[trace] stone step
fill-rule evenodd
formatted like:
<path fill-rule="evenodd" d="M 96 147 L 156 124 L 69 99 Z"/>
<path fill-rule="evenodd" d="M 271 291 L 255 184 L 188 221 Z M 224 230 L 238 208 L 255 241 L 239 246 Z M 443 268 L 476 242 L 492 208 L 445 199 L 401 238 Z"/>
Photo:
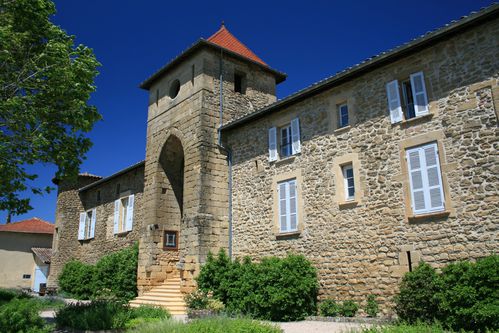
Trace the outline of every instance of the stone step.
<path fill-rule="evenodd" d="M 151 295 L 145 295 L 137 298 L 136 299 L 136 300 L 145 301 L 151 300 L 152 301 L 156 301 L 167 302 L 172 304 L 176 304 L 183 305 L 185 304 L 184 300 L 180 297 L 170 298 L 172 297 L 167 298 L 159 296 Z"/>
<path fill-rule="evenodd" d="M 181 282 L 179 278 L 173 278 L 175 279 L 170 279 L 164 282 L 160 285 L 155 286 L 150 290 L 146 292 L 142 295 L 129 302 L 131 307 L 138 307 L 142 305 L 160 306 L 168 310 L 173 315 L 185 315 L 187 312 L 187 308 L 182 294 L 180 290 L 180 286 Z"/>

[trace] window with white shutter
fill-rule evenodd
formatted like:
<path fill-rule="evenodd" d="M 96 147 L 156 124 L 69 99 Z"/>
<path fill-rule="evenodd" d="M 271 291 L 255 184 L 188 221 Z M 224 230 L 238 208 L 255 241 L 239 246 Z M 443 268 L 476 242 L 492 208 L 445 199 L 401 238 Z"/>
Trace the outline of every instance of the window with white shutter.
<path fill-rule="evenodd" d="M 445 209 L 444 200 L 444 196 L 441 173 L 438 152 L 438 147 L 436 143 L 432 143 L 408 149 L 406 153 L 409 174 L 411 197 L 412 210 L 415 215 L 442 211 Z"/>
<path fill-rule="evenodd" d="M 96 215 L 96 208 L 93 208 L 93 209 L 80 213 L 80 216 L 78 232 L 78 240 L 84 240 L 94 238 L 95 233 Z"/>
<path fill-rule="evenodd" d="M 300 153 L 301 151 L 300 125 L 299 118 L 294 118 L 291 122 L 285 125 L 278 128 L 274 127 L 269 129 L 269 161 L 275 161 L 279 158 L 284 158 Z"/>
<path fill-rule="evenodd" d="M 80 213 L 79 225 L 78 232 L 78 240 L 84 240 L 85 238 L 85 229 L 86 213 L 84 212 L 82 213 Z"/>
<path fill-rule="evenodd" d="M 297 209 L 298 205 L 297 196 L 297 184 L 296 179 L 292 179 L 277 183 L 278 188 L 279 208 L 279 228 L 281 233 L 288 232 L 298 231 L 298 214 Z"/>
<path fill-rule="evenodd" d="M 114 234 L 124 233 L 133 230 L 133 220 L 134 202 L 135 200 L 134 195 L 131 195 L 115 200 L 114 211 Z"/>
<path fill-rule="evenodd" d="M 410 75 L 410 79 L 412 91 L 414 108 L 415 112 L 415 116 L 420 116 L 429 113 L 428 105 L 428 101 L 425 84 L 423 72 L 419 72 Z"/>
<path fill-rule="evenodd" d="M 276 127 L 271 127 L 268 132 L 269 150 L 269 160 L 270 162 L 278 160 L 277 159 L 277 131 Z"/>
<path fill-rule="evenodd" d="M 389 82 L 386 86 L 389 112 L 392 124 L 416 117 L 422 116 L 429 113 L 428 99 L 423 71 L 412 74 L 400 82 L 396 80 Z"/>
<path fill-rule="evenodd" d="M 390 112 L 391 124 L 399 122 L 403 120 L 401 104 L 400 98 L 398 81 L 396 80 L 389 82 L 386 86 L 389 111 Z"/>

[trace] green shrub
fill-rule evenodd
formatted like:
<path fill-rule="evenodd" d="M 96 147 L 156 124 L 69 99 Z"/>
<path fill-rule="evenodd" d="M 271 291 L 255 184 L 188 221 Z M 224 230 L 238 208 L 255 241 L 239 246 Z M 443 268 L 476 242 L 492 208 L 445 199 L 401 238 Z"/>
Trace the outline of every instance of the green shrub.
<path fill-rule="evenodd" d="M 499 256 L 495 255 L 477 261 L 476 263 L 462 262 L 451 264 L 444 268 L 440 276 L 442 286 L 436 295 L 439 306 L 439 319 L 447 326 L 457 330 L 469 330 L 485 332 L 486 329 L 493 330 L 499 330 Z"/>
<path fill-rule="evenodd" d="M 25 298 L 21 299 L 14 298 L 10 300 L 10 302 L 5 304 L 0 307 L 0 332 L 5 333 L 48 333 L 52 331 L 51 327 L 46 325 L 44 320 L 38 315 L 39 307 L 37 303 Z"/>
<path fill-rule="evenodd" d="M 418 321 L 431 322 L 436 318 L 438 307 L 438 301 L 434 295 L 441 290 L 441 286 L 440 279 L 435 270 L 429 265 L 421 261 L 418 266 L 411 272 L 405 274 L 400 285 L 400 291 L 395 299 L 396 305 L 396 312 L 399 318 L 410 323 L 414 323 Z"/>
<path fill-rule="evenodd" d="M 315 268 L 311 264 L 305 257 L 296 255 L 289 255 L 285 258 L 270 257 L 262 259 L 261 263 L 253 263 L 246 257 L 242 263 L 238 261 L 231 262 L 222 249 L 216 258 L 209 254 L 207 262 L 202 268 L 197 281 L 200 289 L 206 292 L 213 291 L 213 296 L 223 302 L 230 313 L 239 313 L 262 319 L 280 321 L 299 320 L 316 313 L 316 301 L 318 286 Z"/>
<path fill-rule="evenodd" d="M 176 321 L 162 321 L 158 323 L 154 323 L 138 327 L 131 332 L 138 333 L 282 333 L 281 329 L 271 324 L 255 321 L 248 319 L 233 319 L 221 317 L 216 318 L 201 319 L 190 322 L 186 324 Z"/>
<path fill-rule="evenodd" d="M 320 303 L 319 306 L 320 315 L 322 316 L 329 317 L 334 317 L 338 315 L 339 311 L 339 307 L 335 300 L 331 299 L 326 299 Z"/>
<path fill-rule="evenodd" d="M 56 315 L 56 322 L 58 327 L 63 328 L 68 328 L 80 330 L 101 330 L 129 328 L 141 323 L 170 318 L 170 314 L 165 310 L 160 308 L 148 306 L 142 306 L 138 308 L 131 308 L 119 302 L 113 301 L 95 301 L 90 303 L 78 303 L 66 306 L 58 311 Z"/>
<path fill-rule="evenodd" d="M 437 323 L 430 324 L 424 323 L 418 323 L 412 324 L 406 324 L 402 323 L 395 325 L 391 325 L 379 327 L 375 327 L 363 329 L 361 333 L 450 333 L 439 324 Z"/>
<path fill-rule="evenodd" d="M 60 289 L 68 295 L 77 299 L 89 299 L 94 293 L 95 287 L 94 282 L 95 270 L 94 266 L 85 264 L 75 260 L 65 264 L 58 280 Z"/>
<path fill-rule="evenodd" d="M 164 319 L 171 318 L 171 317 L 170 313 L 166 310 L 160 307 L 154 306 L 142 305 L 142 306 L 135 308 L 129 308 L 132 312 L 132 316 L 135 318 L 160 319 Z"/>
<path fill-rule="evenodd" d="M 138 244 L 135 245 L 105 256 L 100 259 L 95 266 L 94 296 L 98 296 L 99 291 L 108 291 L 109 294 L 119 299 L 130 300 L 137 296 L 137 287 L 136 283 L 137 279 L 138 249 Z"/>
<path fill-rule="evenodd" d="M 79 299 L 89 299 L 93 298 L 102 299 L 108 299 L 129 300 L 137 296 L 137 287 L 136 283 L 137 279 L 138 245 L 135 245 L 105 256 L 100 259 L 95 266 L 82 263 L 78 261 L 71 261 L 65 264 L 63 269 L 59 277 L 59 285 L 62 292 L 67 294 L 72 297 Z"/>
<path fill-rule="evenodd" d="M 401 283 L 400 292 L 396 299 L 396 312 L 402 320 L 412 323 L 419 321 L 430 323 L 436 320 L 442 323 L 443 327 L 451 328 L 457 331 L 462 330 L 470 330 L 476 332 L 495 331 L 499 330 L 499 255 L 493 255 L 477 261 L 476 263 L 462 262 L 451 264 L 443 268 L 442 273 L 438 274 L 428 264 L 422 263 L 412 272 L 406 274 Z"/>
<path fill-rule="evenodd" d="M 59 328 L 70 328 L 80 330 L 101 330 L 119 328 L 124 327 L 126 322 L 131 318 L 128 309 L 118 302 L 113 302 L 95 301 L 97 302 L 86 303 L 77 303 L 69 305 L 56 312 L 56 323 Z"/>
<path fill-rule="evenodd" d="M 379 307 L 377 301 L 376 303 L 376 299 L 375 295 L 371 295 L 368 295 L 366 304 L 365 311 L 369 318 L 370 317 L 376 317 L 379 311 Z"/>
<path fill-rule="evenodd" d="M 203 309 L 207 309 L 208 305 L 208 298 L 207 293 L 201 290 L 195 290 L 195 291 L 185 296 L 184 299 L 187 306 L 190 309 L 198 310 Z"/>
<path fill-rule="evenodd" d="M 339 308 L 339 312 L 341 316 L 348 317 L 354 317 L 357 312 L 359 308 L 358 304 L 352 300 L 347 300 L 342 302 L 341 306 Z"/>

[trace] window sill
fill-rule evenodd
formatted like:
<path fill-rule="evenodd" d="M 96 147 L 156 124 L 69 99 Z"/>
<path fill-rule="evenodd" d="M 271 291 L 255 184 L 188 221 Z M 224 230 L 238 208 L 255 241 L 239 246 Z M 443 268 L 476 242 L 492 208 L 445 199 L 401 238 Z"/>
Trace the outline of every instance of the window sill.
<path fill-rule="evenodd" d="M 293 155 L 286 157 L 282 159 L 277 159 L 279 160 L 274 161 L 275 165 L 279 165 L 283 164 L 292 163 L 295 159 L 297 155 Z"/>
<path fill-rule="evenodd" d="M 425 214 L 409 216 L 408 218 L 409 222 L 420 222 L 426 220 L 430 220 L 434 219 L 445 218 L 449 216 L 450 215 L 450 211 L 446 210 L 444 211 L 434 212 Z"/>
<path fill-rule="evenodd" d="M 119 237 L 123 237 L 125 236 L 132 231 L 123 231 L 121 232 L 116 233 L 113 235 Z"/>
<path fill-rule="evenodd" d="M 163 249 L 165 251 L 178 251 L 178 247 L 168 247 L 164 246 Z"/>
<path fill-rule="evenodd" d="M 340 134 L 344 132 L 346 132 L 351 129 L 351 125 L 347 125 L 347 126 L 337 128 L 334 130 L 334 134 Z"/>
<path fill-rule="evenodd" d="M 340 209 L 349 208 L 357 206 L 359 203 L 359 201 L 357 200 L 349 200 L 347 201 L 339 202 L 338 204 Z"/>
<path fill-rule="evenodd" d="M 408 119 L 406 119 L 398 123 L 399 124 L 402 126 L 410 126 L 417 123 L 427 121 L 433 118 L 434 114 L 432 113 L 428 113 L 423 115 Z"/>
<path fill-rule="evenodd" d="M 300 236 L 301 232 L 299 231 L 293 231 L 289 232 L 283 232 L 276 234 L 276 238 L 277 240 L 284 239 L 297 238 Z"/>

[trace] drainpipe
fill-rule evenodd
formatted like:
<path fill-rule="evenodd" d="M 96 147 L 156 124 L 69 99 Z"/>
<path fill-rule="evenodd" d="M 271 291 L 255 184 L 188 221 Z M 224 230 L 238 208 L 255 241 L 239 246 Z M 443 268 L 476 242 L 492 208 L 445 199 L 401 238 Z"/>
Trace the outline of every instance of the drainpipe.
<path fill-rule="evenodd" d="M 220 53 L 220 61 L 219 68 L 220 72 L 219 79 L 219 83 L 220 87 L 219 92 L 219 117 L 220 119 L 218 131 L 218 147 L 227 153 L 228 173 L 228 218 L 229 222 L 228 231 L 229 233 L 228 238 L 228 255 L 231 260 L 232 258 L 232 154 L 231 150 L 223 146 L 222 142 L 221 129 L 223 125 L 223 51 L 221 48 Z"/>

